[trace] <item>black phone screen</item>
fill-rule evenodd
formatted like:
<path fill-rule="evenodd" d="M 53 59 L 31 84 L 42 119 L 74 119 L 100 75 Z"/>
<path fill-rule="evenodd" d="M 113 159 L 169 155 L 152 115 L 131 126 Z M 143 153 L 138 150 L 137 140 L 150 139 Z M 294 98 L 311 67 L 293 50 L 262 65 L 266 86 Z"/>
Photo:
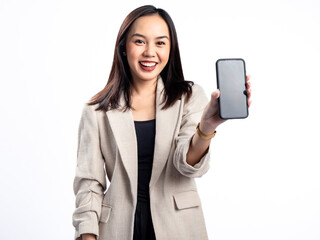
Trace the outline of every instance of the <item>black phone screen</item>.
<path fill-rule="evenodd" d="M 233 119 L 244 118 L 248 117 L 248 112 L 246 80 L 246 76 L 245 63 L 243 59 L 219 59 L 216 63 L 217 82 L 217 86 L 220 91 L 219 104 L 219 114 L 222 119 Z"/>

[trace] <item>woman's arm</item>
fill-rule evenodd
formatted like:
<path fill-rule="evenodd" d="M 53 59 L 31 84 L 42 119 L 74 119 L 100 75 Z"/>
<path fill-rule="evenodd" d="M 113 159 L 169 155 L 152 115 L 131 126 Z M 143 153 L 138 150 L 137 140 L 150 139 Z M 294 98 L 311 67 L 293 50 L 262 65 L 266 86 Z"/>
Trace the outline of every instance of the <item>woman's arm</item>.
<path fill-rule="evenodd" d="M 209 135 L 213 133 L 219 125 L 226 121 L 219 117 L 218 106 L 218 99 L 220 95 L 219 89 L 211 94 L 211 98 L 209 102 L 203 112 L 200 123 L 199 130 L 205 135 Z M 199 134 L 194 134 L 194 135 L 190 144 L 186 159 L 187 163 L 192 166 L 199 162 L 201 158 L 205 155 L 208 150 L 211 140 L 205 140 L 198 135 Z M 246 80 L 247 82 L 248 106 L 252 105 L 251 104 L 251 85 L 249 81 L 251 76 L 247 76 Z"/>
<path fill-rule="evenodd" d="M 76 196 L 76 208 L 73 214 L 73 224 L 76 230 L 75 239 L 80 240 L 82 235 L 85 234 L 99 235 L 99 222 L 101 211 L 101 205 L 104 193 L 106 189 L 106 174 L 104 168 L 104 159 L 101 152 L 100 143 L 99 129 L 97 116 L 98 112 L 94 110 L 94 106 L 89 106 L 85 105 L 83 111 L 79 127 L 78 144 L 77 161 L 76 172 L 74 180 L 74 192 Z"/>

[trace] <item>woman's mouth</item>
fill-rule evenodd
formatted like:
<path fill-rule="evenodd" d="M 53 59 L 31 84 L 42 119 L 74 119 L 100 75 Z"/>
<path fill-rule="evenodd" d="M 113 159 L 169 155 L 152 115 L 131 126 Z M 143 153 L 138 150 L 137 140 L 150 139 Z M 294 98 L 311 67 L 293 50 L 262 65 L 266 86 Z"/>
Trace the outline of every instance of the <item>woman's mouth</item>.
<path fill-rule="evenodd" d="M 139 62 L 140 67 L 144 70 L 147 71 L 153 71 L 156 67 L 157 63 L 155 62 L 146 62 L 143 61 Z"/>

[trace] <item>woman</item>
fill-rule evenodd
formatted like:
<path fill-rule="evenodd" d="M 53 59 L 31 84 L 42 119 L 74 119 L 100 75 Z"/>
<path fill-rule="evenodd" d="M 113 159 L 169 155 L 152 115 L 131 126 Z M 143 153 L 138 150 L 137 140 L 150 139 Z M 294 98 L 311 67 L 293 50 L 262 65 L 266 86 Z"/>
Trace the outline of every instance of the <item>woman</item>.
<path fill-rule="evenodd" d="M 170 16 L 163 10 L 150 6 L 143 6 L 130 13 L 124 21 L 120 29 L 116 43 L 113 64 L 107 85 L 103 90 L 93 97 L 90 103 L 84 107 L 79 129 L 78 161 L 74 183 L 74 189 L 76 196 L 76 209 L 73 216 L 73 223 L 76 229 L 76 239 L 89 240 L 93 239 L 114 240 L 145 239 L 170 240 L 177 239 L 181 240 L 208 239 L 200 201 L 194 179 L 203 175 L 209 168 L 209 151 L 210 139 L 215 135 L 215 129 L 224 121 L 219 118 L 217 103 L 219 91 L 214 92 L 208 105 L 204 91 L 199 86 L 184 80 L 175 28 Z M 106 187 L 106 174 L 111 184 Z M 250 97 L 250 87 L 248 93 Z"/>

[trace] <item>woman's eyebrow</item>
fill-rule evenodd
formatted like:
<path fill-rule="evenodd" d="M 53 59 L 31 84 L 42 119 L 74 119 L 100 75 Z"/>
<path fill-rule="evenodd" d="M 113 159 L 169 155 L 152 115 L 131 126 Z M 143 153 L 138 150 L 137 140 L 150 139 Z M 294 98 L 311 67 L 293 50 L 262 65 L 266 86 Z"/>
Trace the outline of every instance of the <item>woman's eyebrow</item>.
<path fill-rule="evenodd" d="M 135 33 L 131 35 L 131 38 L 137 36 L 137 37 L 141 37 L 146 39 L 146 36 L 143 35 L 138 33 Z M 167 38 L 169 41 L 169 37 L 165 35 L 161 36 L 156 37 L 156 39 L 158 39 Z"/>
<path fill-rule="evenodd" d="M 165 35 L 164 36 L 160 36 L 155 39 L 158 39 L 167 38 L 169 41 L 169 37 Z"/>

